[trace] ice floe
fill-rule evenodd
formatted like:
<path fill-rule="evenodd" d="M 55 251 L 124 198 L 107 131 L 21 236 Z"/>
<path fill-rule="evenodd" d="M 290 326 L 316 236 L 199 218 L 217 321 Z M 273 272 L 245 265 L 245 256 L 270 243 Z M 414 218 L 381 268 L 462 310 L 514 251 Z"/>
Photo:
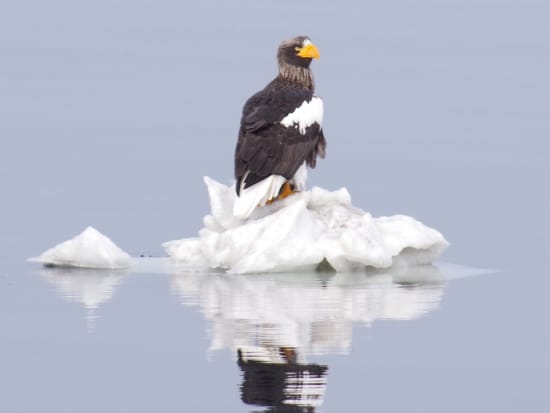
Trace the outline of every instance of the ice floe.
<path fill-rule="evenodd" d="M 30 261 L 42 263 L 46 266 L 86 268 L 107 269 L 119 269 L 128 268 L 132 263 L 132 258 L 125 252 L 116 245 L 106 236 L 102 234 L 93 227 L 89 226 L 81 233 L 75 237 L 59 244 L 52 248 L 47 250 L 39 256 L 35 258 L 31 258 Z"/>
<path fill-rule="evenodd" d="M 293 195 L 283 200 L 254 210 L 246 220 L 234 216 L 235 193 L 234 186 L 227 186 L 205 176 L 212 211 L 203 218 L 204 228 L 200 230 L 198 237 L 165 242 L 163 247 L 173 263 L 194 270 L 220 269 L 232 273 L 251 273 L 297 271 L 313 271 L 317 269 L 326 269 L 341 272 L 356 271 L 368 267 L 383 268 L 429 264 L 438 258 L 448 245 L 441 233 L 408 216 L 402 215 L 375 218 L 368 213 L 352 205 L 350 195 L 345 188 L 335 191 L 330 191 L 317 187 Z M 130 267 L 133 263 L 132 258 L 96 229 L 88 227 L 81 234 L 50 249 L 30 260 L 49 266 L 106 269 L 121 269 Z"/>
<path fill-rule="evenodd" d="M 233 216 L 233 207 L 236 197 L 234 187 L 224 185 L 205 176 L 205 181 L 210 199 L 211 213 L 203 218 L 204 228 L 200 230 L 198 237 L 172 241 L 163 244 L 168 255 L 176 262 L 200 268 L 218 268 L 233 273 L 273 272 L 313 270 L 321 265 L 342 272 L 368 267 L 382 268 L 428 264 L 438 258 L 448 245 L 441 233 L 408 216 L 402 215 L 376 218 L 352 205 L 350 195 L 345 188 L 335 191 L 330 191 L 317 187 L 299 193 L 267 206 L 256 209 L 248 219 L 243 220 Z"/>

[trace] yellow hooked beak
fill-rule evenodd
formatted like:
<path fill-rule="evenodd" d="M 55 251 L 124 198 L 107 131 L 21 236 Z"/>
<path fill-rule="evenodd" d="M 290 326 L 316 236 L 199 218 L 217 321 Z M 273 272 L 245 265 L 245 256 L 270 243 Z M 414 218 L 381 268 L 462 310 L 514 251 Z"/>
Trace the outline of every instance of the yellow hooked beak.
<path fill-rule="evenodd" d="M 295 49 L 297 50 L 297 55 L 303 58 L 312 58 L 319 59 L 320 55 L 319 51 L 316 46 L 311 43 L 310 43 L 300 48 Z"/>

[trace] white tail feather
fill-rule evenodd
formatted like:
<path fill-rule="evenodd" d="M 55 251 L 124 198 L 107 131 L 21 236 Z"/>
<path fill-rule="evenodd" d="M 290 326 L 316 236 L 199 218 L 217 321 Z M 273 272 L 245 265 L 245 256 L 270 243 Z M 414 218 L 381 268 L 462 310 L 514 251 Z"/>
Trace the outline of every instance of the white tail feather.
<path fill-rule="evenodd" d="M 248 218 L 255 208 L 259 206 L 264 206 L 268 200 L 272 199 L 278 196 L 280 190 L 286 180 L 283 176 L 277 175 L 272 175 L 245 189 L 241 188 L 239 196 L 235 200 L 233 211 L 234 216 L 243 219 Z"/>
<path fill-rule="evenodd" d="M 306 186 L 306 183 L 308 175 L 307 166 L 305 162 L 299 167 L 299 168 L 295 174 L 291 181 L 295 186 L 297 191 L 301 191 L 305 190 Z"/>

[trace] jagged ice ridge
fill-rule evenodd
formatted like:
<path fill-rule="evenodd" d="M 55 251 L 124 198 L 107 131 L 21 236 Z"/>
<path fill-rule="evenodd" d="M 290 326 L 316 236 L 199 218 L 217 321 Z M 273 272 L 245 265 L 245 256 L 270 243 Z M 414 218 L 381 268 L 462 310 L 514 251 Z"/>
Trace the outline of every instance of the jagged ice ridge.
<path fill-rule="evenodd" d="M 386 268 L 393 266 L 410 266 L 432 263 L 449 245 L 441 233 L 408 216 L 402 215 L 374 218 L 368 213 L 352 205 L 350 195 L 345 188 L 335 191 L 330 191 L 316 187 L 261 208 L 257 208 L 248 219 L 243 220 L 233 216 L 233 207 L 236 197 L 234 187 L 224 185 L 210 178 L 204 177 L 210 199 L 211 213 L 203 218 L 204 228 L 200 230 L 198 237 L 172 241 L 163 244 L 168 255 L 176 262 L 200 268 L 220 268 L 232 273 L 244 273 L 312 270 L 330 267 L 337 271 L 352 271 L 367 267 Z"/>

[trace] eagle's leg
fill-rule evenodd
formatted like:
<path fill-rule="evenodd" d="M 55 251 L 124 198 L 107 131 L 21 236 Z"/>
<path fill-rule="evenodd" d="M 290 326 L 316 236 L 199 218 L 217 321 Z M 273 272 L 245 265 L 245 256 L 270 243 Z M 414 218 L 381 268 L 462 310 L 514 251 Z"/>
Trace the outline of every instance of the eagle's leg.
<path fill-rule="evenodd" d="M 282 187 L 280 191 L 279 195 L 276 199 L 281 200 L 297 192 L 294 185 L 292 184 L 288 181 L 286 181 Z"/>
<path fill-rule="evenodd" d="M 289 196 L 297 192 L 294 185 L 292 184 L 288 181 L 286 181 L 281 188 L 281 189 L 278 196 L 267 201 L 266 202 L 267 205 L 269 205 L 276 201 L 284 199 Z"/>

